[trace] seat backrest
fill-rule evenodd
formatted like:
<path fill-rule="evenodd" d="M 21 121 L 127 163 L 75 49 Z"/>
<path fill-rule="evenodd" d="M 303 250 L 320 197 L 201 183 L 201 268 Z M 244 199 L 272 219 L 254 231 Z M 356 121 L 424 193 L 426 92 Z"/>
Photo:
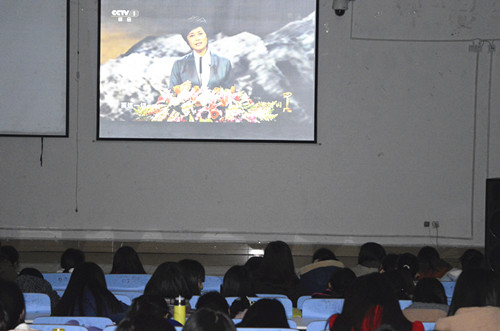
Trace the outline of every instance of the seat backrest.
<path fill-rule="evenodd" d="M 435 325 L 435 323 L 431 322 L 424 322 L 426 323 L 422 323 L 424 327 L 424 330 L 427 331 L 434 331 Z"/>
<path fill-rule="evenodd" d="M 203 283 L 203 292 L 209 292 L 213 291 L 220 292 L 220 285 L 221 287 L 223 281 L 223 277 L 221 276 L 205 276 L 205 280 Z"/>
<path fill-rule="evenodd" d="M 111 291 L 136 291 L 143 292 L 145 287 L 147 283 L 150 279 L 152 275 L 148 274 L 106 274 L 105 276 L 107 288 Z"/>
<path fill-rule="evenodd" d="M 131 305 L 132 301 L 132 300 L 129 296 L 122 294 L 114 294 L 116 298 L 117 299 L 123 303 L 129 306 Z"/>
<path fill-rule="evenodd" d="M 143 295 L 143 291 L 125 291 L 113 290 L 115 291 L 110 291 L 116 296 L 125 296 L 132 300 L 142 295 Z"/>
<path fill-rule="evenodd" d="M 399 300 L 399 304 L 401 309 L 402 310 L 406 308 L 412 304 L 412 301 L 410 300 Z"/>
<path fill-rule="evenodd" d="M 308 324 L 306 330 L 309 331 L 318 331 L 329 330 L 328 320 L 322 320 L 320 321 L 314 321 Z"/>
<path fill-rule="evenodd" d="M 331 315 L 336 314 L 341 312 L 343 307 L 344 299 L 306 299 L 303 304 L 302 309 L 302 318 L 309 318 L 320 319 L 324 320 L 328 319 Z"/>
<path fill-rule="evenodd" d="M 191 299 L 189 301 L 190 305 L 192 309 L 196 309 L 195 308 L 200 296 L 197 295 L 193 295 Z"/>
<path fill-rule="evenodd" d="M 257 297 L 264 298 L 287 298 L 287 296 L 283 294 L 268 294 L 262 293 L 260 294 L 256 294 Z"/>
<path fill-rule="evenodd" d="M 297 308 L 301 310 L 302 310 L 302 306 L 304 301 L 313 297 L 309 295 L 305 296 L 300 296 L 297 301 Z"/>
<path fill-rule="evenodd" d="M 441 282 L 442 286 L 443 285 L 446 295 L 448 298 L 452 298 L 454 291 L 456 283 L 457 282 Z"/>
<path fill-rule="evenodd" d="M 80 326 L 91 327 L 96 327 L 102 329 L 106 327 L 114 324 L 112 320 L 106 317 L 77 316 L 47 316 L 43 317 L 38 317 L 33 320 L 33 324 L 65 324 L 70 321 L 77 321 Z"/>
<path fill-rule="evenodd" d="M 114 330 L 118 327 L 115 325 L 111 325 L 113 326 L 108 326 L 103 329 L 103 331 L 116 331 Z"/>
<path fill-rule="evenodd" d="M 32 320 L 40 316 L 51 316 L 51 303 L 50 298 L 47 294 L 41 293 L 23 293 L 24 298 L 25 302 L 26 311 L 26 315 L 25 320 Z"/>
<path fill-rule="evenodd" d="M 59 292 L 60 291 L 64 291 L 66 288 L 69 282 L 70 276 L 71 278 L 71 273 L 44 273 L 42 274 L 44 278 L 44 279 L 48 281 L 51 285 L 53 289 Z"/>
<path fill-rule="evenodd" d="M 55 329 L 64 329 L 64 331 L 88 331 L 87 327 L 81 326 L 72 325 L 58 324 L 31 324 L 30 327 L 32 329 L 42 331 L 52 331 Z"/>

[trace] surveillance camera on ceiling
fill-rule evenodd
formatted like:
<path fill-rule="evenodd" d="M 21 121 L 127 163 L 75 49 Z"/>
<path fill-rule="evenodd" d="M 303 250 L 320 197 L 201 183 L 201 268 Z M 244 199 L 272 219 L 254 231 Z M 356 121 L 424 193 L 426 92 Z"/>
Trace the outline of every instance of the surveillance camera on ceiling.
<path fill-rule="evenodd" d="M 343 16 L 348 8 L 348 2 L 354 0 L 333 0 L 333 5 L 332 7 L 335 12 L 336 15 L 339 16 Z"/>

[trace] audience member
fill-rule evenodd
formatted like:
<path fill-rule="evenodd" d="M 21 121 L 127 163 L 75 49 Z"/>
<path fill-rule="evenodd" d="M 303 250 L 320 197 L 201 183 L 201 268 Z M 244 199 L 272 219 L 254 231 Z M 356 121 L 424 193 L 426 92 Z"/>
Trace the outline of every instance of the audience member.
<path fill-rule="evenodd" d="M 253 304 L 248 310 L 242 320 L 236 327 L 240 328 L 250 327 L 255 328 L 289 328 L 289 326 L 284 307 L 278 300 L 272 299 L 260 299 Z"/>
<path fill-rule="evenodd" d="M 198 300 L 196 305 L 196 309 L 207 308 L 226 314 L 229 316 L 230 312 L 228 303 L 223 295 L 216 291 L 212 291 L 202 295 Z"/>
<path fill-rule="evenodd" d="M 233 266 L 225 273 L 220 292 L 224 297 L 239 297 L 232 302 L 230 309 L 230 318 L 243 318 L 246 311 L 250 306 L 251 303 L 248 297 L 255 297 L 256 293 L 253 289 L 253 285 L 250 274 L 246 267 L 242 266 Z"/>
<path fill-rule="evenodd" d="M 353 271 L 347 268 L 342 268 L 333 272 L 328 282 L 328 287 L 325 291 L 312 294 L 312 298 L 344 298 L 346 292 L 352 285 L 356 278 L 356 276 Z"/>
<path fill-rule="evenodd" d="M 319 292 L 325 289 L 332 274 L 334 272 L 339 269 L 344 267 L 344 264 L 338 260 L 333 252 L 326 248 L 321 248 L 316 250 L 312 258 L 312 263 L 305 266 L 300 269 L 299 272 L 301 291 L 301 295 L 310 295 L 314 293 Z"/>
<path fill-rule="evenodd" d="M 180 296 L 186 299 L 186 312 L 189 313 L 191 308 L 189 304 L 189 300 L 192 296 L 182 273 L 182 271 L 178 263 L 174 262 L 165 262 L 159 265 L 148 282 L 145 287 L 144 294 L 157 294 L 162 296 L 166 300 L 169 305 L 169 310 L 173 311 L 175 299 Z"/>
<path fill-rule="evenodd" d="M 437 321 L 435 326 L 435 330 L 465 331 L 466 330 L 497 330 L 500 325 L 500 278 L 493 271 L 481 269 L 469 269 L 463 271 L 457 280 L 450 307 L 448 313 L 448 317 L 442 318 Z"/>
<path fill-rule="evenodd" d="M 51 303 L 51 309 L 54 310 L 60 298 L 56 291 L 52 287 L 48 281 L 44 279 L 42 273 L 38 270 L 34 268 L 24 268 L 19 274 L 15 281 L 23 293 L 41 293 L 46 294 L 49 296 Z"/>
<path fill-rule="evenodd" d="M 263 258 L 262 256 L 254 256 L 250 258 L 249 258 L 245 264 L 244 266 L 248 271 L 252 279 L 254 278 L 255 274 L 259 269 L 262 262 Z"/>
<path fill-rule="evenodd" d="M 397 263 L 399 258 L 399 254 L 390 253 L 385 255 L 382 260 L 379 268 L 379 272 L 382 273 L 390 271 L 393 271 L 397 269 Z"/>
<path fill-rule="evenodd" d="M 122 246 L 114 253 L 112 268 L 110 274 L 146 274 L 141 261 L 135 249 L 129 246 Z"/>
<path fill-rule="evenodd" d="M 484 269 L 488 269 L 487 263 L 485 258 L 483 254 L 479 250 L 475 249 L 468 249 L 460 256 L 459 260 L 461 264 L 461 269 L 457 268 L 453 268 L 447 272 L 444 276 L 440 278 L 440 281 L 452 281 L 452 282 L 456 281 L 463 270 L 472 269 L 477 269 L 479 268 Z"/>
<path fill-rule="evenodd" d="M 201 308 L 203 309 L 196 310 L 189 318 L 183 328 L 183 331 L 236 331 L 236 328 L 232 320 L 226 314 L 206 308 Z"/>
<path fill-rule="evenodd" d="M 411 279 L 416 280 L 419 278 L 419 265 L 418 258 L 414 254 L 408 253 L 404 253 L 400 255 L 399 254 L 398 259 L 396 265 L 396 269 L 399 270 L 409 273 Z"/>
<path fill-rule="evenodd" d="M 436 322 L 438 319 L 446 316 L 449 308 L 447 302 L 446 294 L 443 286 L 440 281 L 434 278 L 421 278 L 418 282 L 415 288 L 413 298 L 413 303 L 405 309 L 404 308 L 403 313 L 407 319 L 413 322 L 415 321 L 428 322 Z"/>
<path fill-rule="evenodd" d="M 160 317 L 167 320 L 172 326 L 181 326 L 183 325 L 173 319 L 173 315 L 170 309 L 168 304 L 162 296 L 153 294 L 148 294 L 146 295 L 142 295 L 134 299 L 125 316 L 125 317 L 120 324 L 126 320 L 133 320 L 141 316 L 149 316 Z"/>
<path fill-rule="evenodd" d="M 426 246 L 421 248 L 417 255 L 418 260 L 419 264 L 419 273 L 421 278 L 439 278 L 443 277 L 446 273 L 452 269 L 451 265 L 441 259 L 438 251 L 434 247 Z"/>
<path fill-rule="evenodd" d="M 175 331 L 175 327 L 162 317 L 150 315 L 140 315 L 132 319 L 125 319 L 118 324 L 115 331 Z"/>
<path fill-rule="evenodd" d="M 85 256 L 83 252 L 81 250 L 72 248 L 69 248 L 65 250 L 61 256 L 60 261 L 60 265 L 62 269 L 57 272 L 61 272 L 64 273 L 69 273 L 73 272 L 74 268 L 85 262 Z"/>
<path fill-rule="evenodd" d="M 357 277 L 368 274 L 374 272 L 378 272 L 382 261 L 386 254 L 385 250 L 382 245 L 374 242 L 367 242 L 361 246 L 358 256 L 358 263 L 355 267 L 351 268 Z"/>
<path fill-rule="evenodd" d="M 179 261 L 179 265 L 182 271 L 184 277 L 186 281 L 188 288 L 190 289 L 191 295 L 200 295 L 203 288 L 203 283 L 205 280 L 205 270 L 202 264 L 196 260 L 188 259 L 183 260 Z"/>
<path fill-rule="evenodd" d="M 5 281 L 1 280 L 0 283 L 0 303 L 3 307 L 4 312 L 3 316 L 4 322 L 7 330 L 16 330 L 18 329 L 31 330 L 25 322 L 25 303 L 23 293 L 15 283 L 11 281 Z"/>
<path fill-rule="evenodd" d="M 401 311 L 399 303 L 390 288 L 385 277 L 378 273 L 370 273 L 356 279 L 351 288 L 347 293 L 341 313 L 333 315 L 330 319 L 330 330 L 335 331 L 343 330 L 346 331 L 356 330 L 363 331 L 374 331 L 382 325 L 388 325 L 399 331 L 405 331 L 409 330 L 416 331 L 423 331 L 424 328 L 421 322 L 411 322 L 406 319 Z"/>
<path fill-rule="evenodd" d="M 53 316 L 93 316 L 108 317 L 115 322 L 118 323 L 124 316 L 128 306 L 116 299 L 115 297 L 107 288 L 105 277 L 102 269 L 96 264 L 92 262 L 85 262 L 75 268 L 71 276 L 68 284 L 62 297 L 52 313 Z"/>
<path fill-rule="evenodd" d="M 0 280 L 12 281 L 13 282 L 17 279 L 17 275 L 16 271 L 10 260 L 4 254 L 0 253 Z"/>
<path fill-rule="evenodd" d="M 297 300 L 300 295 L 300 291 L 299 280 L 296 275 L 292 256 L 290 248 L 284 241 L 275 241 L 269 243 L 265 249 L 263 260 L 258 271 L 257 271 L 254 285 L 255 291 L 259 294 L 283 294 L 290 298 L 295 307 Z"/>
<path fill-rule="evenodd" d="M 4 246 L 0 246 L 0 254 L 3 254 L 10 262 L 14 268 L 15 272 L 16 270 L 16 273 L 19 267 L 19 254 L 16 248 L 12 246 L 8 245 Z"/>
<path fill-rule="evenodd" d="M 223 282 L 221 286 L 220 293 L 225 297 L 245 297 L 247 296 L 252 297 L 256 296 L 253 286 L 250 274 L 247 269 L 243 266 L 233 266 L 227 270 L 223 278 Z"/>

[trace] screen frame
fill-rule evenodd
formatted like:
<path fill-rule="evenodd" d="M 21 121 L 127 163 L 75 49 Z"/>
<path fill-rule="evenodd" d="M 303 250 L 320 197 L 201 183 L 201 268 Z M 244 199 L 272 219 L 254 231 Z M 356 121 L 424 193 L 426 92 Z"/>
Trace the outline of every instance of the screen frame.
<path fill-rule="evenodd" d="M 64 74 L 65 96 L 63 101 L 64 105 L 64 111 L 61 111 L 61 114 L 64 113 L 64 124 L 60 128 L 50 133 L 42 131 L 32 133 L 25 131 L 4 131 L 0 130 L 0 137 L 32 137 L 36 138 L 38 137 L 45 138 L 43 137 L 52 138 L 69 138 L 69 102 L 70 88 L 69 89 L 70 64 L 70 2 L 63 0 L 57 5 L 64 5 L 65 7 L 64 27 L 65 35 L 64 37 L 65 43 L 64 47 L 65 51 L 65 72 Z"/>
<path fill-rule="evenodd" d="M 307 0 L 314 4 L 315 9 L 314 36 L 314 48 L 313 89 L 311 97 L 313 100 L 313 107 L 312 124 L 308 124 L 310 128 L 313 132 L 311 136 L 303 139 L 280 139 L 266 138 L 262 139 L 258 138 L 236 138 L 232 137 L 226 138 L 196 137 L 126 137 L 118 135 L 114 136 L 105 136 L 100 133 L 102 128 L 100 107 L 101 88 L 101 84 L 100 80 L 101 76 L 101 30 L 102 24 L 101 20 L 102 16 L 102 0 L 98 0 L 98 27 L 97 50 L 97 75 L 96 120 L 96 140 L 103 141 L 171 141 L 198 142 L 202 141 L 209 142 L 247 142 L 282 143 L 317 143 L 317 129 L 318 80 L 318 39 L 319 0 Z M 213 123 L 201 125 L 218 125 Z M 231 124 L 234 125 L 241 125 L 242 123 Z M 200 126 L 200 122 L 195 124 Z M 254 125 L 263 125 L 261 124 L 251 124 Z"/>

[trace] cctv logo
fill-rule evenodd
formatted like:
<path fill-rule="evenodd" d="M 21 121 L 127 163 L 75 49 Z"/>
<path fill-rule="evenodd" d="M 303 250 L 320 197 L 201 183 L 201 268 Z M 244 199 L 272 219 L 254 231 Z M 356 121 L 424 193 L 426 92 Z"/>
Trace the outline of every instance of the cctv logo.
<path fill-rule="evenodd" d="M 124 10 L 116 9 L 111 11 L 111 14 L 113 18 L 117 18 L 118 22 L 124 22 L 122 21 L 131 22 L 132 18 L 136 18 L 140 15 L 138 10 Z"/>

